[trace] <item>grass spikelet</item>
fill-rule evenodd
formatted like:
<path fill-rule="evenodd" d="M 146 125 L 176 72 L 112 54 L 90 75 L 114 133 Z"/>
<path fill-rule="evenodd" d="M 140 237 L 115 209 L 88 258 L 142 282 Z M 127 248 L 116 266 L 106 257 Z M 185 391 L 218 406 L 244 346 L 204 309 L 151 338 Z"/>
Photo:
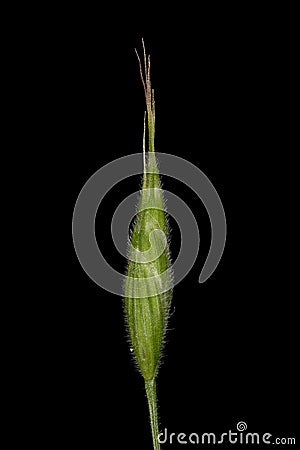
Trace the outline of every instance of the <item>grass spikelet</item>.
<path fill-rule="evenodd" d="M 150 72 L 150 57 L 146 55 L 143 41 L 144 56 L 143 65 L 137 52 L 142 83 L 144 88 L 146 103 L 146 110 L 144 122 L 143 152 L 144 168 L 143 178 L 136 218 L 132 231 L 128 255 L 128 264 L 125 283 L 124 302 L 126 320 L 133 353 L 138 367 L 145 381 L 145 386 L 148 402 L 154 450 L 159 450 L 158 434 L 159 434 L 157 413 L 156 382 L 169 315 L 172 292 L 172 273 L 168 243 L 168 226 L 163 196 L 155 153 L 154 141 L 155 133 L 155 110 L 154 91 L 151 87 Z M 148 150 L 146 153 L 146 133 L 148 137 Z"/>

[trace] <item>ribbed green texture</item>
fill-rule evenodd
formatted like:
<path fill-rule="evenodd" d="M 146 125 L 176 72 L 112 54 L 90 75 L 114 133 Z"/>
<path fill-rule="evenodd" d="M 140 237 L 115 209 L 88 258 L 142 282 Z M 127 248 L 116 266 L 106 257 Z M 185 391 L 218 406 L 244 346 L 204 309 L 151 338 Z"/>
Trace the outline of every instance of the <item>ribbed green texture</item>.
<path fill-rule="evenodd" d="M 158 173 L 150 174 L 145 173 L 144 180 L 138 211 L 141 207 L 146 208 L 147 204 L 158 205 L 157 209 L 152 207 L 138 212 L 131 236 L 131 248 L 129 252 L 129 258 L 135 256 L 135 249 L 146 253 L 151 247 L 155 256 L 155 249 L 160 256 L 150 262 L 142 262 L 128 261 L 127 280 L 125 288 L 125 308 L 129 333 L 137 364 L 145 380 L 152 380 L 156 375 L 158 370 L 164 337 L 168 319 L 171 296 L 171 276 L 170 271 L 166 272 L 170 267 L 168 244 L 166 240 L 168 233 L 168 229 L 163 200 L 163 195 L 160 186 Z M 153 294 L 165 288 L 167 291 L 153 295 L 145 296 L 146 292 Z M 133 298 L 129 295 L 133 292 L 142 298 Z M 144 278 L 140 287 L 137 279 Z M 150 242 L 150 234 L 151 238 L 152 248 Z M 165 250 L 161 252 L 165 245 Z M 154 158 L 153 154 L 150 159 Z M 157 232 L 159 229 L 162 233 Z"/>

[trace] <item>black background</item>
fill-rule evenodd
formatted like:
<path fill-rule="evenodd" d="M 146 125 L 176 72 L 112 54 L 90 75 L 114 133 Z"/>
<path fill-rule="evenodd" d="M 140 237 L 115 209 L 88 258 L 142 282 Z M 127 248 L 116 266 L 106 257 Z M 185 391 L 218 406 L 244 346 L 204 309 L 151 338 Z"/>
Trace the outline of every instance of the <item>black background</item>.
<path fill-rule="evenodd" d="M 174 290 L 173 308 L 163 363 L 158 380 L 160 427 L 176 433 L 226 432 L 242 420 L 247 422 L 249 431 L 288 437 L 295 434 L 294 400 L 295 376 L 295 272 L 292 260 L 295 203 L 292 196 L 296 189 L 294 145 L 291 137 L 296 123 L 293 115 L 295 80 L 294 28 L 291 13 L 276 11 L 215 11 L 175 22 L 170 16 L 159 30 L 155 19 L 147 29 L 142 20 L 123 21 L 121 26 L 113 21 L 105 28 L 106 17 L 94 15 L 93 11 L 72 10 L 55 21 L 48 45 L 53 63 L 49 68 L 59 100 L 52 127 L 58 131 L 57 164 L 65 170 L 64 199 L 68 199 L 67 211 L 71 222 L 74 204 L 81 189 L 90 176 L 103 165 L 122 156 L 141 151 L 144 105 L 144 99 L 134 47 L 141 49 L 142 36 L 152 59 L 152 83 L 155 90 L 157 118 L 156 150 L 182 157 L 197 165 L 210 179 L 219 193 L 226 213 L 228 228 L 227 242 L 221 262 L 212 277 L 202 285 L 198 285 L 198 277 L 207 255 L 210 243 L 210 224 L 204 206 L 188 187 L 167 177 L 163 178 L 163 186 L 183 198 L 195 214 L 201 234 L 201 247 L 196 263 L 188 275 Z M 147 408 L 142 379 L 133 363 L 125 333 L 121 299 L 95 285 L 83 271 L 77 259 L 69 235 L 69 257 L 59 312 L 62 335 L 56 373 L 60 393 L 58 407 L 64 418 L 53 425 L 67 431 L 66 443 L 75 442 L 90 447 L 152 449 Z M 139 188 L 140 180 L 135 176 L 123 182 L 110 192 L 99 209 L 96 222 L 96 234 L 103 253 L 113 267 L 123 273 L 126 263 L 114 247 L 110 235 L 110 221 L 115 208 L 126 196 Z M 171 250 L 175 258 L 179 247 L 179 228 L 171 221 L 173 226 Z M 182 448 L 177 443 L 163 448 Z"/>

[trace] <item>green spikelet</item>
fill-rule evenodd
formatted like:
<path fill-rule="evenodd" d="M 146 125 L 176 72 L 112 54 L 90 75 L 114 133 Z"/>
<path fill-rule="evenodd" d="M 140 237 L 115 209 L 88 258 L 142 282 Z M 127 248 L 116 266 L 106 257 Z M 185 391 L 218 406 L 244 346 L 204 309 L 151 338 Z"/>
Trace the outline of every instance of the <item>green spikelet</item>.
<path fill-rule="evenodd" d="M 144 379 L 149 407 L 154 449 L 156 450 L 160 448 L 158 441 L 158 428 L 155 380 L 157 376 L 168 319 L 172 292 L 172 276 L 168 245 L 168 228 L 163 197 L 155 154 L 154 147 L 155 113 L 154 106 L 154 92 L 151 88 L 150 75 L 150 58 L 146 56 L 144 47 L 144 57 L 145 75 L 139 58 L 141 76 L 145 92 L 147 112 L 148 150 L 147 157 L 145 150 L 145 133 L 146 123 L 144 129 L 144 173 L 136 219 L 132 232 L 128 258 L 125 288 L 125 312 L 128 330 L 132 348 L 138 367 Z"/>

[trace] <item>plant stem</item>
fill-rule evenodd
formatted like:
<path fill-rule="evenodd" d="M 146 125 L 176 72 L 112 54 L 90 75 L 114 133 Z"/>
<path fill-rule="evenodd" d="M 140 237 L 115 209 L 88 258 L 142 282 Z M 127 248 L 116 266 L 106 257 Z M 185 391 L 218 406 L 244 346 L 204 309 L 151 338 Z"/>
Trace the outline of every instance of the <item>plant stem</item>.
<path fill-rule="evenodd" d="M 145 386 L 147 397 L 149 409 L 152 435 L 154 450 L 159 450 L 161 449 L 160 444 L 158 440 L 159 431 L 158 420 L 157 407 L 156 386 L 156 382 L 155 378 L 151 380 L 145 380 Z"/>

